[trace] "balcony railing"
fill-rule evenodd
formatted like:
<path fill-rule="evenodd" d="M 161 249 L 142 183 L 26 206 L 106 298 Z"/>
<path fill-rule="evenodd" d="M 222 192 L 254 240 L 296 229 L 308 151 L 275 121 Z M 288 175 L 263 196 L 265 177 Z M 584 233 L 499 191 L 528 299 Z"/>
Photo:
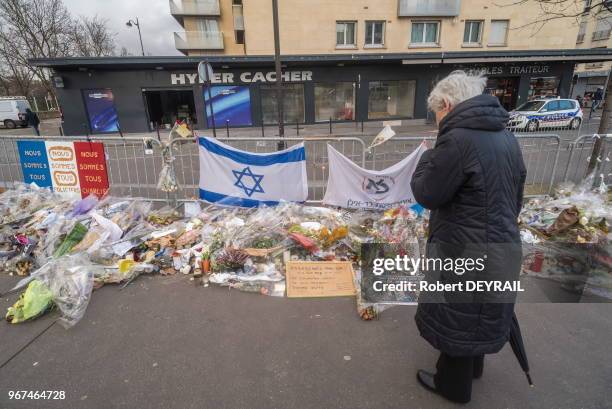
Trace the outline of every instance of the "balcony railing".
<path fill-rule="evenodd" d="M 233 5 L 232 7 L 234 26 L 234 30 L 244 30 L 244 20 L 243 11 L 243 7 L 240 3 L 240 5 Z"/>
<path fill-rule="evenodd" d="M 608 29 L 608 30 L 595 31 L 592 35 L 592 39 L 593 41 L 604 40 L 609 38 L 612 30 Z"/>
<path fill-rule="evenodd" d="M 170 11 L 172 15 L 177 16 L 220 16 L 220 11 L 219 0 L 170 0 Z"/>
<path fill-rule="evenodd" d="M 222 32 L 194 31 L 187 31 L 183 32 L 175 32 L 174 34 L 175 46 L 177 50 L 220 50 L 224 49 L 223 34 Z"/>
<path fill-rule="evenodd" d="M 585 34 L 583 33 L 579 34 L 578 34 L 576 41 L 576 45 L 577 44 L 584 42 Z"/>
<path fill-rule="evenodd" d="M 398 16 L 401 17 L 427 16 L 428 17 L 438 16 L 442 17 L 446 16 L 453 17 L 459 15 L 461 4 L 461 0 L 398 0 Z"/>

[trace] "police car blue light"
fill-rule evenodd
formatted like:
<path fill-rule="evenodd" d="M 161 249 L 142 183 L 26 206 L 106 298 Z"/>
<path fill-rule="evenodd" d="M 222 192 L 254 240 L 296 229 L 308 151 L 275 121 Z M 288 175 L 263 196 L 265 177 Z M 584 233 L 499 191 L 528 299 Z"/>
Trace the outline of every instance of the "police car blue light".
<path fill-rule="evenodd" d="M 541 128 L 551 128 L 568 127 L 571 129 L 578 129 L 583 118 L 583 112 L 579 105 L 578 101 L 571 99 L 536 99 L 527 102 L 510 112 L 510 119 L 508 123 L 508 128 L 515 130 L 521 130 L 529 132 L 534 132 Z"/>

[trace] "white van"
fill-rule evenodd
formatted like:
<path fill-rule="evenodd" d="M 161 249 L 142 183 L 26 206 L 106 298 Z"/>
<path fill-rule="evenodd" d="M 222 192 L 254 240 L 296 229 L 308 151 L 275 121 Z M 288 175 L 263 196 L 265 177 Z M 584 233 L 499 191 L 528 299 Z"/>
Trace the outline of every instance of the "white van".
<path fill-rule="evenodd" d="M 5 128 L 13 129 L 18 126 L 25 127 L 27 126 L 26 117 L 26 108 L 31 108 L 29 103 L 25 97 L 0 97 L 0 124 L 4 125 Z"/>

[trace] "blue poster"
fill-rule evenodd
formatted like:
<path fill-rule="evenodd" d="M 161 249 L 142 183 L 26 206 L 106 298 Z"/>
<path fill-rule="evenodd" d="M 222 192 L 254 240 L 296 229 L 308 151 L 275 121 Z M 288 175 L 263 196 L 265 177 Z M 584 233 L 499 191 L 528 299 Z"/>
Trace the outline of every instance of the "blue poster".
<path fill-rule="evenodd" d="M 248 86 L 240 86 L 229 85 L 225 86 L 212 86 L 211 90 L 215 124 L 218 128 L 226 126 L 226 121 L 229 121 L 229 126 L 248 126 L 252 125 L 251 110 L 250 91 Z M 207 117 L 207 126 L 212 128 L 212 119 L 210 109 L 210 103 L 208 95 L 208 88 L 204 86 L 203 91 Z"/>
<path fill-rule="evenodd" d="M 90 127 L 92 133 L 117 132 L 119 129 L 117 110 L 115 109 L 113 92 L 109 89 L 88 89 L 83 90 Z"/>
<path fill-rule="evenodd" d="M 35 183 L 40 187 L 52 187 L 52 181 L 47 156 L 45 141 L 17 141 L 17 145 L 25 184 L 26 183 Z"/>

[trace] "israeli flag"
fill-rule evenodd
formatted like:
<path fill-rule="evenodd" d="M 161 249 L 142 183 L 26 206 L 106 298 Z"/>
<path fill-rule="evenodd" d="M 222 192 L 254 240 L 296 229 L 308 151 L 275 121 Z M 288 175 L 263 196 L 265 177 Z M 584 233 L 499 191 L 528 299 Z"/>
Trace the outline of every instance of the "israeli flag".
<path fill-rule="evenodd" d="M 243 151 L 222 143 L 215 139 L 208 137 L 199 137 L 199 144 L 200 180 L 199 187 L 201 199 L 208 202 L 234 206 L 249 207 L 256 207 L 262 205 L 276 205 L 280 201 L 304 202 L 308 195 L 305 148 L 303 142 L 285 150 L 271 153 L 254 153 Z"/>

